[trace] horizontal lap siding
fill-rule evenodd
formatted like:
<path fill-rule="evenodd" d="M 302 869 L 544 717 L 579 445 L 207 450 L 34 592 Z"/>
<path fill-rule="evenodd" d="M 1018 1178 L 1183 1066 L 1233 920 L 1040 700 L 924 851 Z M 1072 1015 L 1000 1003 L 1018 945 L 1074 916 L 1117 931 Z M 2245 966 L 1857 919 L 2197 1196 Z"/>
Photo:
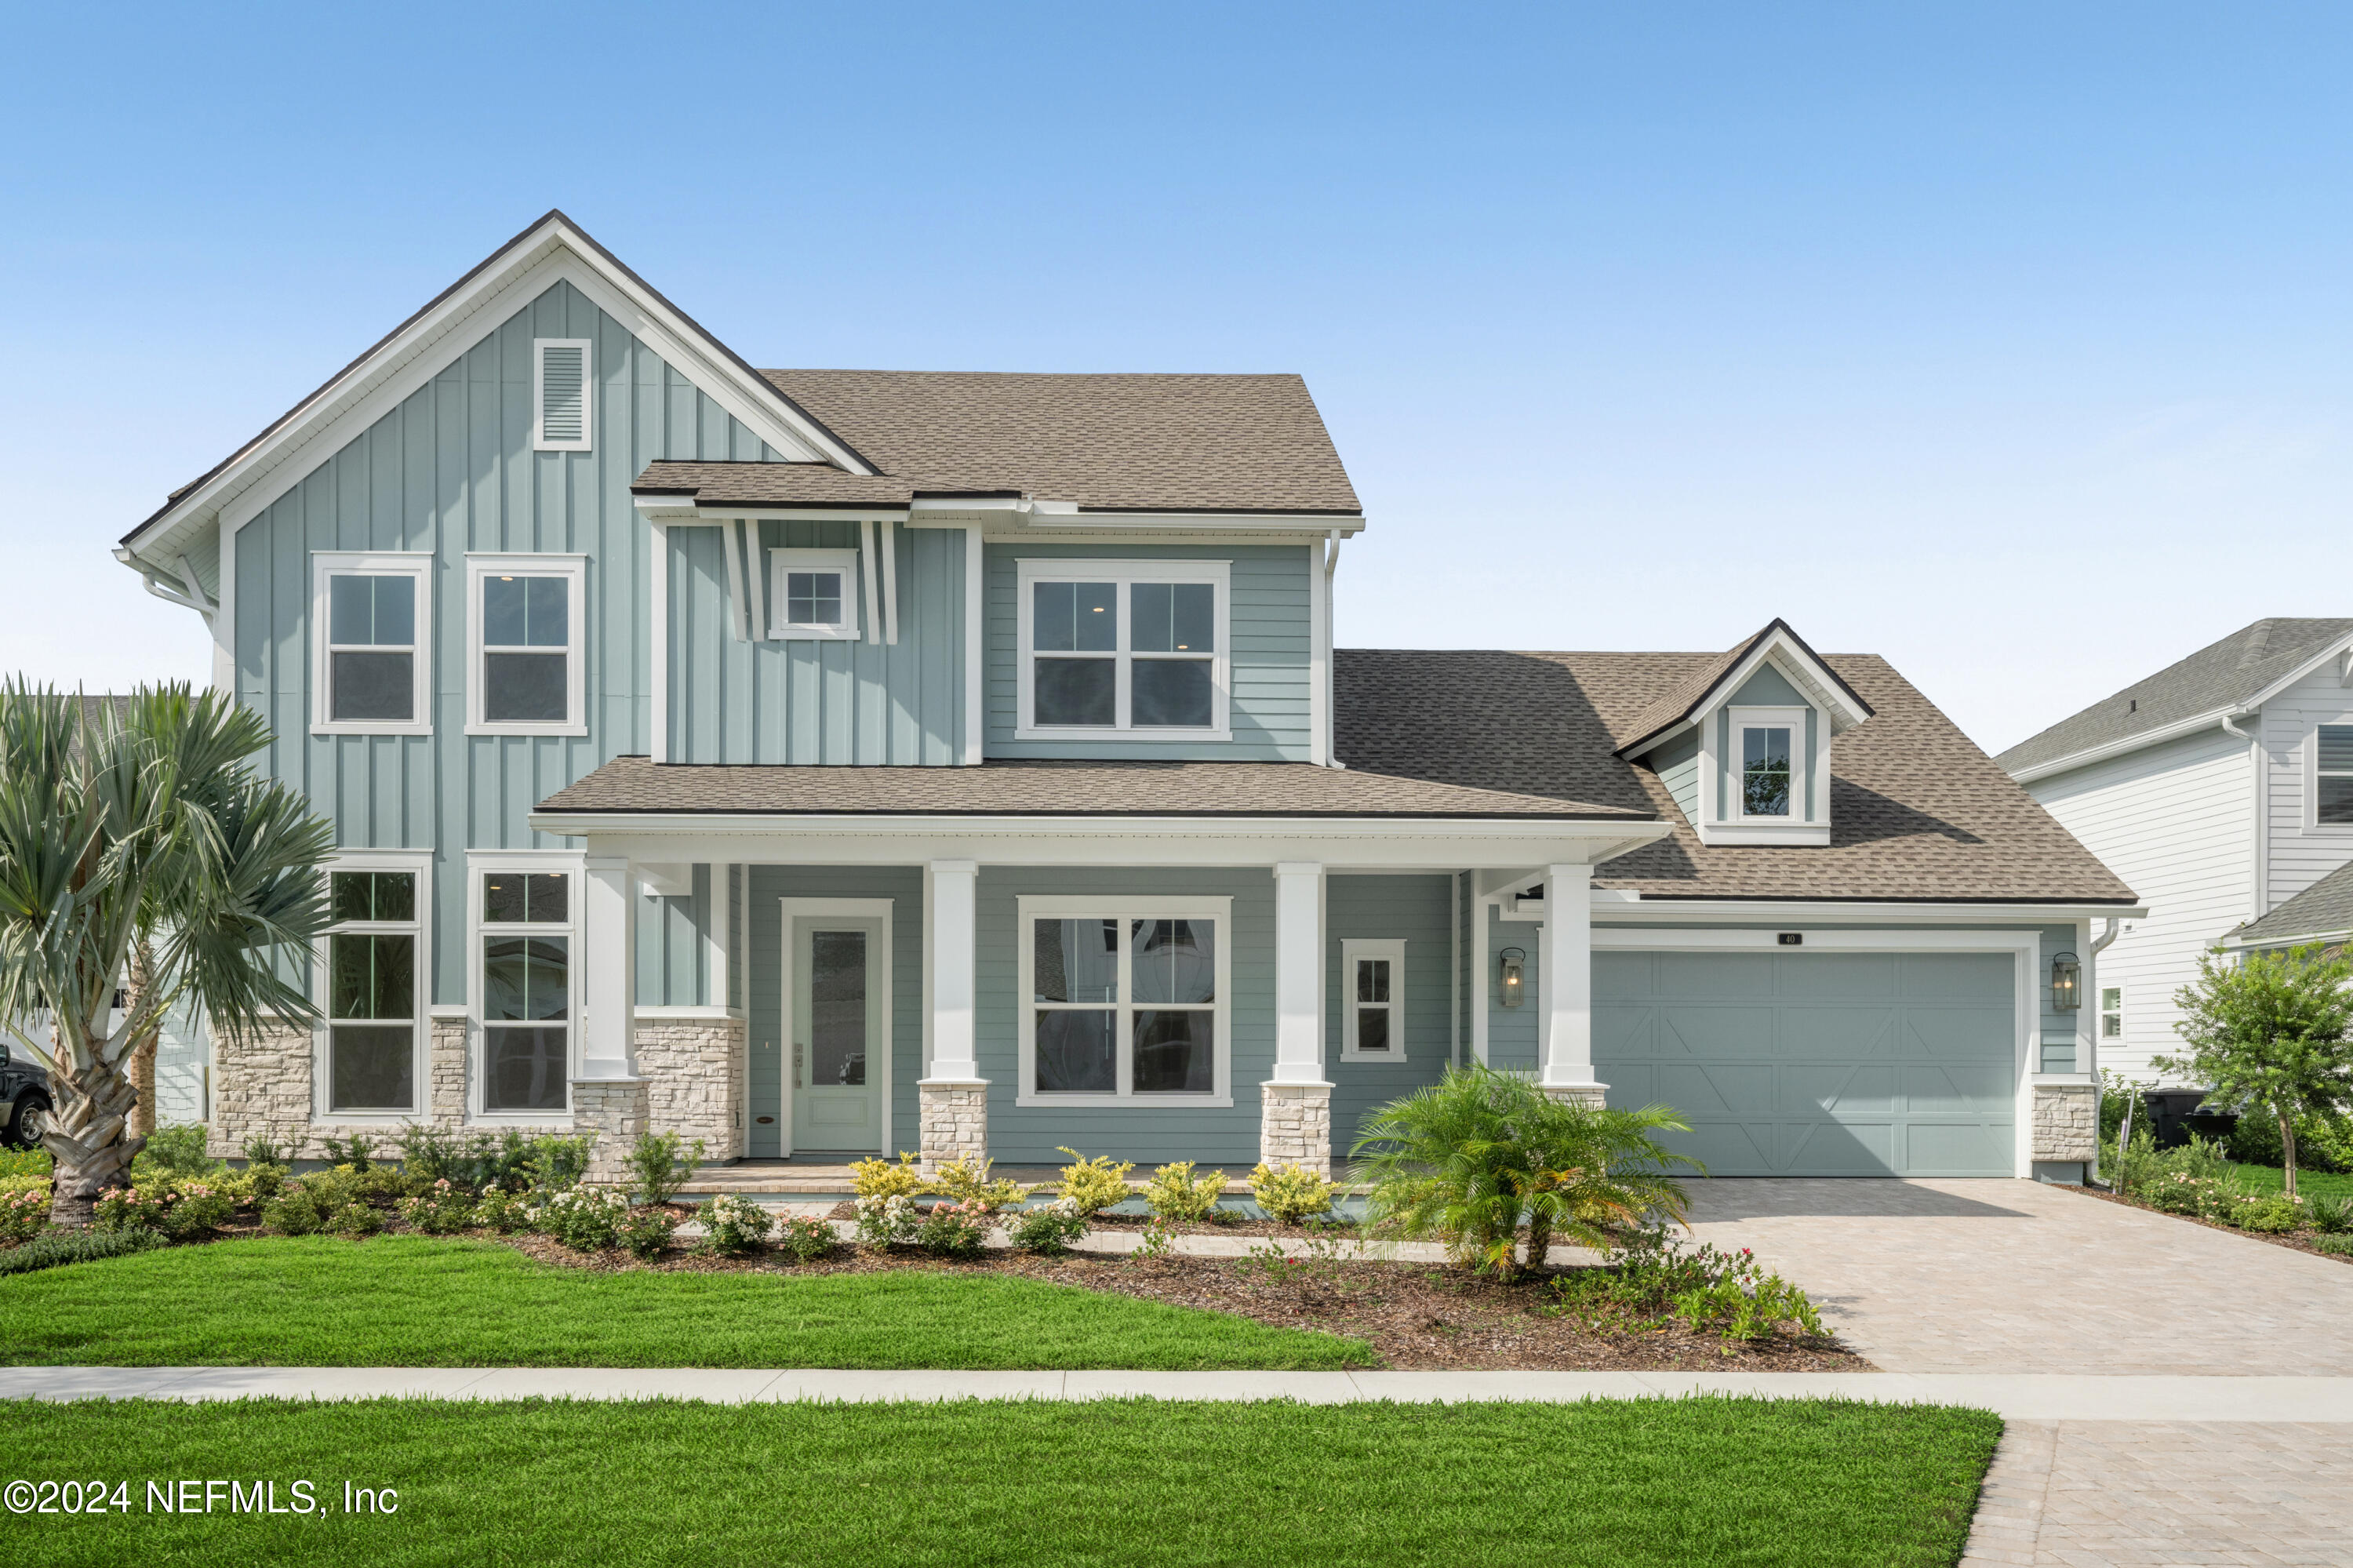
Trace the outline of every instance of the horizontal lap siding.
<path fill-rule="evenodd" d="M 2264 769 L 2263 797 L 2271 816 L 2271 842 L 2265 910 L 2275 908 L 2353 858 L 2353 827 L 2318 825 L 2312 818 L 2313 751 L 2319 725 L 2353 724 L 2353 693 L 2330 668 L 2305 677 L 2263 707 L 2260 718 Z"/>
<path fill-rule="evenodd" d="M 1331 1082 L 1335 1158 L 1346 1159 L 1366 1116 L 1388 1102 L 1440 1080 L 1450 1060 L 1452 948 L 1451 924 L 1451 877 L 1441 875 L 1335 875 L 1326 879 L 1325 1060 Z M 1354 995 L 1342 965 L 1342 942 L 1346 939 L 1402 939 L 1405 944 L 1404 1061 L 1393 1063 L 1342 1060 L 1343 1016 Z"/>
<path fill-rule="evenodd" d="M 333 825 L 339 847 L 436 850 L 432 1000 L 446 1004 L 465 1001 L 465 848 L 557 848 L 568 842 L 531 832 L 526 818 L 533 804 L 617 755 L 649 749 L 648 530 L 636 514 L 628 483 L 652 459 L 768 460 L 778 456 L 575 289 L 555 284 L 310 472 L 239 531 L 235 546 L 237 695 L 269 721 L 275 736 L 261 766 L 304 792 Z M 311 553 L 322 550 L 428 551 L 436 557 L 429 598 L 432 736 L 311 736 Z M 469 552 L 574 552 L 588 556 L 585 635 L 587 736 L 466 736 L 464 556 Z M 533 337 L 586 337 L 595 343 L 595 449 L 585 453 L 531 450 Z"/>
<path fill-rule="evenodd" d="M 1541 991 L 1539 927 L 1535 922 L 1500 918 L 1501 912 L 1491 906 L 1482 906 L 1489 920 L 1486 984 L 1489 1009 L 1487 1065 L 1497 1068 L 1533 1069 L 1538 1066 L 1539 1019 L 1544 1003 Z M 1520 948 L 1525 955 L 1522 1005 L 1514 1010 L 1502 1006 L 1500 954 L 1504 948 Z"/>
<path fill-rule="evenodd" d="M 986 749 L 990 757 L 1054 758 L 1137 757 L 1202 760 L 1308 760 L 1311 755 L 1310 639 L 1312 575 L 1307 546 L 1042 544 L 988 544 L 985 561 L 987 631 Z M 1023 559 L 1221 560 L 1230 562 L 1230 742 L 1219 743 L 1105 739 L 1081 743 L 1015 741 L 1018 714 L 1018 562 Z"/>

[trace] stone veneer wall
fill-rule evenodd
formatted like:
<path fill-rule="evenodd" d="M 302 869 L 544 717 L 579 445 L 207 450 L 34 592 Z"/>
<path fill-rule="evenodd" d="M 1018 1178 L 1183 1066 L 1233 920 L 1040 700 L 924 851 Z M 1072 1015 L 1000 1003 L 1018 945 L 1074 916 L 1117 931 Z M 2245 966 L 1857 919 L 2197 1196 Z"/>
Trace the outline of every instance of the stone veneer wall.
<path fill-rule="evenodd" d="M 2037 1085 L 2032 1094 L 2033 1119 L 2031 1159 L 2037 1162 L 2087 1162 L 2096 1159 L 2099 1099 L 2099 1089 L 2092 1085 Z"/>
<path fill-rule="evenodd" d="M 1329 1177 L 1332 1155 L 1331 1086 L 1267 1083 L 1260 1085 L 1261 1103 L 1261 1160 L 1271 1166 L 1303 1166 Z"/>
<path fill-rule="evenodd" d="M 741 1159 L 747 1150 L 746 1106 L 748 1097 L 745 1020 L 738 1018 L 640 1019 L 636 1036 L 638 1073 L 648 1081 L 649 1129 L 657 1135 L 676 1131 L 687 1142 L 702 1139 L 706 1161 Z"/>
<path fill-rule="evenodd" d="M 928 1172 L 961 1157 L 977 1161 L 987 1157 L 987 1083 L 919 1083 L 919 1145 L 921 1168 Z"/>
<path fill-rule="evenodd" d="M 570 1081 L 574 1135 L 591 1139 L 584 1181 L 592 1184 L 627 1185 L 632 1181 L 626 1162 L 639 1136 L 649 1130 L 649 1084 L 644 1078 L 574 1080 Z"/>
<path fill-rule="evenodd" d="M 208 1126 L 207 1154 L 215 1158 L 238 1158 L 248 1139 L 259 1136 L 274 1141 L 288 1158 L 323 1158 L 324 1150 L 311 1135 L 312 1076 L 312 1035 L 309 1029 L 277 1025 L 241 1041 L 216 1033 L 212 1042 L 215 1068 L 212 1118 Z"/>

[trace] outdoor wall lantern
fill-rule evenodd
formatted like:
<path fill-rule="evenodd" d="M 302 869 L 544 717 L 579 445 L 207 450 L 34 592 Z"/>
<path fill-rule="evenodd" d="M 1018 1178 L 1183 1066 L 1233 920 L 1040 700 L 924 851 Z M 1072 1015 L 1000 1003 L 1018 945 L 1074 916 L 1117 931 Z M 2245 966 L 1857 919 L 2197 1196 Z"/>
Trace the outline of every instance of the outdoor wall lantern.
<path fill-rule="evenodd" d="M 2063 952 L 2054 956 L 2052 965 L 2052 991 L 2055 1010 L 2064 1012 L 2079 1010 L 2081 1001 L 2081 966 L 2073 952 Z"/>
<path fill-rule="evenodd" d="M 1501 1005 L 1507 1009 L 1519 1007 L 1525 1000 L 1525 952 L 1517 947 L 1507 947 L 1499 951 Z"/>

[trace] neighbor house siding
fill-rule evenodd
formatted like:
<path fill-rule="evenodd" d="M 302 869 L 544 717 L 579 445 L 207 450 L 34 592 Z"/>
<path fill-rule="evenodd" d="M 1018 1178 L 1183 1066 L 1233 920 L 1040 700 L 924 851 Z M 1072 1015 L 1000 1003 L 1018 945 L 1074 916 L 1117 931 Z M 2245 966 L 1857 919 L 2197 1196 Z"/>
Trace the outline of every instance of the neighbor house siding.
<path fill-rule="evenodd" d="M 2252 793 L 2246 743 L 2217 728 L 2031 783 L 2028 789 L 2059 821 L 2136 893 L 2151 913 L 2126 922 L 2116 940 L 2098 955 L 2085 1005 L 2096 1014 L 2099 988 L 2115 987 L 2123 991 L 2123 1034 L 2096 1042 L 2101 1066 L 2152 1078 L 2151 1057 L 2179 1047 L 2173 993 L 2194 976 L 2197 955 L 2251 916 L 2253 857 Z"/>
<path fill-rule="evenodd" d="M 628 484 L 654 458 L 769 460 L 778 455 L 567 283 L 552 286 L 313 470 L 239 530 L 235 546 L 237 695 L 269 720 L 275 736 L 260 764 L 305 793 L 333 826 L 339 847 L 431 849 L 436 851 L 433 1001 L 465 1000 L 465 849 L 568 847 L 573 842 L 531 832 L 526 818 L 533 804 L 618 754 L 647 751 L 650 740 L 649 545 Z M 431 736 L 311 736 L 311 557 L 312 551 L 429 552 L 435 558 L 428 602 L 433 670 Z M 465 556 L 469 551 L 569 553 L 586 555 L 586 736 L 467 736 Z M 595 342 L 595 450 L 584 452 L 532 450 L 534 337 L 584 337 Z"/>
<path fill-rule="evenodd" d="M 1345 1159 L 1366 1117 L 1378 1107 L 1440 1078 L 1450 1059 L 1452 948 L 1449 906 L 1454 879 L 1444 875 L 1347 875 L 1326 878 L 1325 1075 L 1333 1082 L 1332 1123 L 1335 1157 Z M 1343 1015 L 1354 997 L 1342 964 L 1342 942 L 1349 938 L 1404 940 L 1403 1061 L 1391 1063 L 1342 1060 Z"/>
<path fill-rule="evenodd" d="M 986 546 L 987 643 L 986 750 L 990 757 L 1067 758 L 1130 757 L 1219 760 L 1309 760 L 1312 753 L 1309 639 L 1313 577 L 1306 546 L 1023 543 Z M 1219 559 L 1230 563 L 1230 742 L 1183 742 L 1112 739 L 1064 742 L 1018 741 L 1019 661 L 1018 563 L 1024 559 Z"/>
<path fill-rule="evenodd" d="M 2306 676 L 2264 705 L 2260 715 L 2263 794 L 2270 815 L 2270 841 L 2263 914 L 2278 906 L 2353 859 L 2353 826 L 2320 825 L 2313 821 L 2316 731 L 2320 725 L 2353 724 L 2353 689 L 2345 684 L 2331 666 Z"/>

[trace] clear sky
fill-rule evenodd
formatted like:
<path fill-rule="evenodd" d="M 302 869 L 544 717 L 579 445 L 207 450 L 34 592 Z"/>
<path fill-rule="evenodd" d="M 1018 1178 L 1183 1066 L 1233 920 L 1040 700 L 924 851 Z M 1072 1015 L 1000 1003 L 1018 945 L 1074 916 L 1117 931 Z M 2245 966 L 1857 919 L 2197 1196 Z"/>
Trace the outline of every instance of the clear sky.
<path fill-rule="evenodd" d="M 1534 6 L 677 5 L 568 5 L 13 6 L 0 125 L 0 460 L 11 478 L 0 514 L 0 668 L 96 689 L 208 670 L 196 619 L 146 597 L 108 554 L 114 538 L 532 218 L 558 205 L 755 365 L 1014 370 L 1301 371 L 1319 400 L 1371 519 L 1340 564 L 1339 639 L 1349 645 L 1721 649 L 1778 613 L 1821 650 L 1880 652 L 1993 749 L 2260 615 L 2353 615 L 2346 528 L 2353 459 L 2353 210 L 2347 200 L 2353 10 L 2339 4 L 1554 5 Z"/>

